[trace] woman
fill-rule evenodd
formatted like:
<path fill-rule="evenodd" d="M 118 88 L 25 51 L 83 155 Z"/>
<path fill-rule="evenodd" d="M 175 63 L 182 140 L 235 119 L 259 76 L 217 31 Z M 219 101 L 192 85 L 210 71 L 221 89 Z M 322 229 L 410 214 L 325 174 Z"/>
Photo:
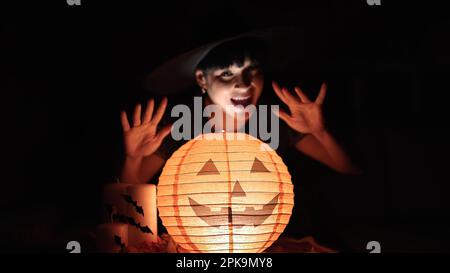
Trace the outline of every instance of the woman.
<path fill-rule="evenodd" d="M 215 105 L 222 109 L 224 114 L 233 117 L 236 124 L 244 125 L 251 116 L 239 114 L 243 107 L 260 103 L 263 93 L 272 91 L 263 91 L 265 81 L 265 69 L 268 63 L 265 45 L 258 39 L 245 37 L 226 41 L 213 47 L 201 60 L 196 66 L 192 76 L 195 80 L 204 98 L 204 106 Z M 337 172 L 345 174 L 357 174 L 361 173 L 360 169 L 352 162 L 347 154 L 328 130 L 325 125 L 322 108 L 326 95 L 327 86 L 323 83 L 315 99 L 310 99 L 298 86 L 291 90 L 280 86 L 273 80 L 271 87 L 277 96 L 289 108 L 289 113 L 283 110 L 278 111 L 278 117 L 288 125 L 287 130 L 280 130 L 280 135 L 290 135 L 289 141 L 281 141 L 281 144 L 289 144 L 302 153 L 324 164 Z M 136 105 L 130 124 L 126 113 L 122 110 L 121 117 L 122 127 L 124 132 L 125 160 L 121 175 L 121 181 L 129 183 L 147 183 L 161 170 L 168 158 L 183 142 L 175 143 L 168 138 L 162 146 L 163 140 L 172 132 L 169 124 L 158 130 L 158 125 L 162 120 L 168 101 L 164 97 L 155 112 L 155 104 L 153 99 L 149 100 L 144 111 L 140 104 Z M 239 128 L 215 128 L 221 130 L 235 130 Z"/>

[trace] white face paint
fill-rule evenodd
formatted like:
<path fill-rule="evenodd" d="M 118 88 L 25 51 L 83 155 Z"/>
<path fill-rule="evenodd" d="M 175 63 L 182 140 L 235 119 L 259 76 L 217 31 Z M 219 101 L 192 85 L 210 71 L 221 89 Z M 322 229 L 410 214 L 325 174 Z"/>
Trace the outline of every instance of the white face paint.
<path fill-rule="evenodd" d="M 246 58 L 242 66 L 239 66 L 235 64 L 223 69 L 217 69 L 209 71 L 205 78 L 205 88 L 207 91 L 207 103 L 220 106 L 226 114 L 237 119 L 245 119 L 238 121 L 244 121 L 248 119 L 249 115 L 242 115 L 244 108 L 250 105 L 256 105 L 263 89 L 264 81 L 263 73 L 260 67 L 247 58 Z"/>

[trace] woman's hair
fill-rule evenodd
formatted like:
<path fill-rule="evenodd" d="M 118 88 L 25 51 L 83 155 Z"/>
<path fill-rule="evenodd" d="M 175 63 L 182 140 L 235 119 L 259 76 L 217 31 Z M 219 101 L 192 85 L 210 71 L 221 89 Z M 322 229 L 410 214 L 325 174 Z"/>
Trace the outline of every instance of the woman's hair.
<path fill-rule="evenodd" d="M 224 42 L 210 50 L 197 66 L 197 69 L 199 69 L 206 73 L 211 70 L 216 69 L 223 69 L 235 64 L 241 67 L 247 57 L 254 63 L 260 66 L 263 71 L 266 64 L 266 47 L 263 41 L 259 38 L 245 37 L 243 38 L 239 38 Z"/>

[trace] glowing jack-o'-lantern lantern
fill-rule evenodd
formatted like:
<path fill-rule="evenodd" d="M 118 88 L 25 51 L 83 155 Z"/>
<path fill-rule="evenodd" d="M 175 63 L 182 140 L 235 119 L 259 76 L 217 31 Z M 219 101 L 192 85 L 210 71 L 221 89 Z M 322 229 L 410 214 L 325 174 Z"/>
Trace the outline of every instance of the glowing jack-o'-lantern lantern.
<path fill-rule="evenodd" d="M 262 252 L 274 242 L 284 230 L 289 221 L 294 203 L 293 187 L 290 174 L 282 160 L 268 145 L 253 137 L 242 133 L 217 133 L 201 135 L 185 144 L 176 151 L 166 163 L 159 179 L 157 198 L 159 214 L 163 224 L 176 243 L 188 252 Z"/>

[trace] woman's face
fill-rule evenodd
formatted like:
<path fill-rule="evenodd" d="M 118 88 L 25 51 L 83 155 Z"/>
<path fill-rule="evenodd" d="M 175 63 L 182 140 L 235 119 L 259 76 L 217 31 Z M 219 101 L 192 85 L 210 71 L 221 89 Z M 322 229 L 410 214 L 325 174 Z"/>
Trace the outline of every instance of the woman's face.
<path fill-rule="evenodd" d="M 242 113 L 244 108 L 249 105 L 256 105 L 263 89 L 264 81 L 263 73 L 260 67 L 248 58 L 246 58 L 242 66 L 235 64 L 223 69 L 217 69 L 209 70 L 206 75 L 200 70 L 196 70 L 196 75 L 197 81 L 201 88 L 206 89 L 207 95 L 207 104 L 214 104 L 220 106 L 227 115 L 234 117 L 243 115 L 235 115 Z M 245 119 L 249 119 L 247 115 L 244 115 Z"/>

